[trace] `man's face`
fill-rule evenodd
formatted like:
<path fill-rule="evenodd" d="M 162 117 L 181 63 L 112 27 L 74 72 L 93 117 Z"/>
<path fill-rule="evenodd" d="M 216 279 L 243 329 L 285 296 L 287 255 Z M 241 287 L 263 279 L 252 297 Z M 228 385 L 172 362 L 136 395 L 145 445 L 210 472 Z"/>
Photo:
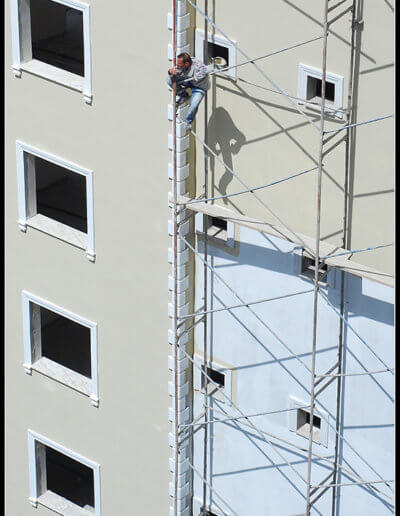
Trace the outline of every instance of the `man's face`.
<path fill-rule="evenodd" d="M 185 63 L 183 62 L 183 58 L 177 58 L 177 67 L 180 69 L 188 69 L 190 65 L 189 63 Z"/>

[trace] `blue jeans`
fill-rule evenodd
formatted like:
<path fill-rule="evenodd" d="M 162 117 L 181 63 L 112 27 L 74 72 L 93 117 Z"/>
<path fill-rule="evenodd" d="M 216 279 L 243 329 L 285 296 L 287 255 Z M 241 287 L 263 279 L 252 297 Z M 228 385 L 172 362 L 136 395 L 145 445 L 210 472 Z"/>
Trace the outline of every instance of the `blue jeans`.
<path fill-rule="evenodd" d="M 187 88 L 191 88 L 192 92 L 190 99 L 189 109 L 187 115 L 185 119 L 186 123 L 191 124 L 194 119 L 200 104 L 202 100 L 205 95 L 205 90 L 192 86 L 191 82 L 187 82 L 182 84 L 183 81 L 178 78 L 177 81 L 177 95 L 184 97 L 189 97 L 187 92 Z M 171 76 L 168 76 L 167 81 L 168 85 L 172 88 L 173 87 L 172 78 Z"/>

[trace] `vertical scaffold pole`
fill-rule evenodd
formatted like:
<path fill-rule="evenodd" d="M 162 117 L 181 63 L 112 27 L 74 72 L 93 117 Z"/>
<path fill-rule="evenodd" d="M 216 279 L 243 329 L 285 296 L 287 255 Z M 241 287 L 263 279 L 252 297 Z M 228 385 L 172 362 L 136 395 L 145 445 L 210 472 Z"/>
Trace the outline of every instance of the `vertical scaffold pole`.
<path fill-rule="evenodd" d="M 208 419 L 208 376 L 207 374 L 204 378 L 204 432 L 203 455 L 203 511 L 205 512 L 207 508 L 207 486 L 208 464 Z M 206 213 L 203 218 L 204 228 L 204 264 L 203 271 L 204 293 L 204 311 L 207 312 L 208 308 L 208 216 Z M 203 348 L 204 356 L 203 363 L 204 371 L 207 372 L 208 358 L 208 317 L 205 313 L 203 327 Z M 208 24 L 207 20 L 208 12 L 208 0 L 205 0 L 204 11 L 206 15 L 204 18 L 204 32 L 205 36 L 204 45 L 204 63 L 208 64 Z M 206 200 L 208 197 L 208 154 L 204 147 L 204 193 Z M 208 133 L 207 129 L 208 123 L 208 100 L 206 91 L 204 102 L 204 142 L 208 144 Z"/>
<path fill-rule="evenodd" d="M 178 215 L 177 192 L 177 130 L 176 77 L 173 75 L 173 199 L 174 203 L 173 208 L 173 252 L 174 262 L 173 266 L 174 282 L 173 300 L 174 306 L 174 317 L 173 321 L 174 339 L 174 392 L 175 396 L 174 403 L 174 442 L 175 446 L 174 461 L 174 497 L 173 510 L 174 516 L 178 516 L 178 490 L 179 468 L 179 428 L 178 411 L 179 407 L 178 400 L 178 266 L 177 262 L 178 232 Z M 173 0 L 173 67 L 175 68 L 177 64 L 176 56 L 177 48 L 177 0 Z"/>
<path fill-rule="evenodd" d="M 319 277 L 320 245 L 321 205 L 321 189 L 322 181 L 323 159 L 324 116 L 325 104 L 326 76 L 327 49 L 328 27 L 328 0 L 324 0 L 323 44 L 322 69 L 321 102 L 320 133 L 317 184 L 317 204 L 315 254 L 314 298 L 313 323 L 312 352 L 311 381 L 310 420 L 310 427 L 308 453 L 307 478 L 306 516 L 310 516 L 311 506 L 311 483 L 312 461 L 313 431 L 314 408 L 315 398 L 315 381 L 316 359 L 317 331 L 318 305 Z"/>
<path fill-rule="evenodd" d="M 339 452 L 339 448 L 341 444 L 339 437 L 340 433 L 342 404 L 342 388 L 343 378 L 340 376 L 343 371 L 343 356 L 344 334 L 345 330 L 343 318 L 345 314 L 345 272 L 341 271 L 341 277 L 340 300 L 340 313 L 342 317 L 340 321 L 340 327 L 338 351 L 338 363 L 336 423 L 334 466 L 332 482 L 334 486 L 332 489 L 332 516 L 335 516 L 337 508 L 337 496 L 338 490 L 337 483 Z M 356 0 L 352 0 L 351 37 L 349 75 L 347 101 L 347 109 L 346 124 L 347 126 L 354 122 L 352 118 L 353 111 L 352 107 L 353 99 L 353 81 L 354 67 L 355 33 Z M 345 153 L 344 201 L 343 212 L 343 232 L 342 247 L 348 250 L 348 234 L 347 230 L 348 220 L 348 186 L 349 182 L 351 133 L 352 129 L 348 128 L 346 132 Z"/>

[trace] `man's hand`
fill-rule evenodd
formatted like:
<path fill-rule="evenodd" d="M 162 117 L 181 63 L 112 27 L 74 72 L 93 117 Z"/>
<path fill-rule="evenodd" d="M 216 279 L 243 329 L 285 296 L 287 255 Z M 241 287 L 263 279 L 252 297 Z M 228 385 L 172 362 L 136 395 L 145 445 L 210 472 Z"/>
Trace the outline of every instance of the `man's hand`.
<path fill-rule="evenodd" d="M 169 70 L 169 74 L 175 76 L 179 74 L 180 72 L 179 68 L 173 67 Z"/>

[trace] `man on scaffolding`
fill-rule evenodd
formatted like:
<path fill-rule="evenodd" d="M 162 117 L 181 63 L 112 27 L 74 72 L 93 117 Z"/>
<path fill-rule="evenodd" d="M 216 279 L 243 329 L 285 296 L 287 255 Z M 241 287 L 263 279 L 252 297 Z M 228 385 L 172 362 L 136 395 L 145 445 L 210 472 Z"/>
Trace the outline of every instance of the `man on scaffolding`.
<path fill-rule="evenodd" d="M 199 106 L 206 92 L 209 88 L 209 79 L 208 75 L 212 69 L 191 56 L 185 52 L 177 55 L 177 66 L 171 68 L 168 72 L 167 83 L 172 88 L 174 79 L 176 82 L 176 102 L 177 106 L 189 99 L 188 87 L 191 91 L 189 109 L 185 121 L 187 130 L 190 130 Z"/>

